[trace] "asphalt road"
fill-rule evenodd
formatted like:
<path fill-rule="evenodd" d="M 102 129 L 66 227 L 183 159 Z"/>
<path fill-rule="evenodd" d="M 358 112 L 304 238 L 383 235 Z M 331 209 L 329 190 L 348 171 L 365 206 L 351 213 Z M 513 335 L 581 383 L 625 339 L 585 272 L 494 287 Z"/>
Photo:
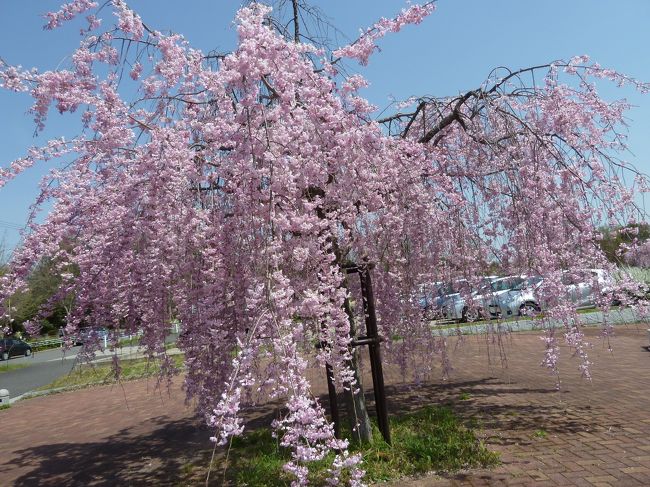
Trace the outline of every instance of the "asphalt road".
<path fill-rule="evenodd" d="M 0 361 L 0 389 L 9 389 L 10 397 L 13 398 L 47 385 L 56 379 L 71 372 L 77 363 L 77 355 L 81 350 L 83 346 L 76 346 L 64 352 L 62 348 L 51 349 L 33 353 L 31 357 L 19 357 L 11 358 L 8 362 Z M 123 359 L 132 358 L 142 354 L 137 347 L 125 346 L 117 352 Z M 115 353 L 108 350 L 103 353 L 97 352 L 97 360 L 107 360 Z M 3 372 L 3 365 L 25 364 L 27 367 Z M 175 342 L 178 334 L 171 334 L 165 338 L 167 343 Z"/>
<path fill-rule="evenodd" d="M 68 350 L 64 355 L 60 348 L 47 350 L 35 353 L 30 357 L 21 357 L 13 358 L 6 362 L 0 362 L 0 389 L 8 389 L 12 398 L 46 385 L 61 376 L 70 372 L 76 363 L 76 357 L 81 348 L 80 346 Z M 28 366 L 19 369 L 3 372 L 3 366 L 10 365 L 23 364 Z"/>

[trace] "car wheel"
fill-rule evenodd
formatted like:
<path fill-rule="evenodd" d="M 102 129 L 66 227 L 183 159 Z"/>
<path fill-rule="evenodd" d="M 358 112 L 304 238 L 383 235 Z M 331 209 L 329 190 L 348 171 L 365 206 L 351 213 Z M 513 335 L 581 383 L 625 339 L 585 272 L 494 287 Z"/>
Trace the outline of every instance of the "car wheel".
<path fill-rule="evenodd" d="M 32 350 L 28 348 L 29 349 L 26 349 L 24 356 L 27 357 L 31 356 L 32 352 Z"/>
<path fill-rule="evenodd" d="M 2 355 L 2 360 L 6 361 L 9 360 L 9 353 L 7 352 L 3 352 Z"/>
<path fill-rule="evenodd" d="M 519 312 L 520 316 L 534 316 L 540 312 L 541 311 L 539 305 L 537 305 L 537 303 L 532 302 L 529 302 L 522 304 L 519 309 Z"/>
<path fill-rule="evenodd" d="M 473 308 L 471 309 L 467 307 L 463 309 L 462 316 L 462 321 L 467 322 L 473 322 L 477 321 L 481 318 L 481 314 L 479 309 Z"/>

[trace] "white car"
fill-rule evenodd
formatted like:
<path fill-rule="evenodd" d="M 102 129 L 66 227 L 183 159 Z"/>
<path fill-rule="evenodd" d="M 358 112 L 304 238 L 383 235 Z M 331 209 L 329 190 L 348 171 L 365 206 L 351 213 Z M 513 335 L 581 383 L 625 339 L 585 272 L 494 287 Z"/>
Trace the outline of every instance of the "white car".
<path fill-rule="evenodd" d="M 418 288 L 418 291 L 414 297 L 414 299 L 420 309 L 422 310 L 424 319 L 439 319 L 442 314 L 442 306 L 445 295 L 449 293 L 449 285 L 442 282 L 435 282 L 431 283 L 423 284 Z"/>
<path fill-rule="evenodd" d="M 485 289 L 481 296 L 476 297 L 481 299 L 481 301 L 479 310 L 493 318 L 501 315 L 496 308 L 502 296 L 525 283 L 528 278 L 524 275 L 519 276 L 509 276 L 496 279 L 490 282 L 489 288 Z"/>
<path fill-rule="evenodd" d="M 567 291 L 569 295 L 569 299 L 576 304 L 578 308 L 587 308 L 594 307 L 598 296 L 608 293 L 610 291 L 614 281 L 608 272 L 603 269 L 590 269 L 573 274 L 565 273 L 561 282 L 567 286 Z"/>
<path fill-rule="evenodd" d="M 569 300 L 576 304 L 576 308 L 590 308 L 595 306 L 598 297 L 609 292 L 613 283 L 612 277 L 603 269 L 588 269 L 583 271 L 565 272 L 562 278 L 562 283 L 566 286 L 566 290 Z M 502 294 L 498 299 L 491 303 L 489 308 L 491 314 L 499 314 L 503 317 L 533 315 L 546 308 L 546 304 L 539 297 L 537 291 L 544 279 L 536 275 L 528 278 L 522 283 L 506 293 Z"/>
<path fill-rule="evenodd" d="M 443 297 L 441 308 L 442 308 L 442 316 L 447 319 L 465 322 L 472 322 L 480 319 L 483 315 L 485 295 L 491 290 L 491 282 L 501 279 L 497 276 L 487 276 L 480 279 L 477 289 L 474 289 L 469 281 L 464 279 L 456 281 L 450 286 L 449 293 Z"/>
<path fill-rule="evenodd" d="M 504 317 L 522 315 L 532 315 L 542 310 L 539 301 L 536 291 L 544 280 L 538 276 L 530 276 L 509 290 L 501 294 L 489 304 L 488 308 L 491 315 Z"/>

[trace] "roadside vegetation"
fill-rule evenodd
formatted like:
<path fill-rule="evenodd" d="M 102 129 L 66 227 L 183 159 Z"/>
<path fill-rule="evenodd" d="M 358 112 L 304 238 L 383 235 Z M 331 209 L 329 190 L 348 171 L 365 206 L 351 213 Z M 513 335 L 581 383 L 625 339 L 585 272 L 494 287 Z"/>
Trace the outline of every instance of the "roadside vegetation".
<path fill-rule="evenodd" d="M 0 374 L 2 373 L 20 369 L 24 368 L 29 366 L 31 364 L 23 363 L 11 363 L 8 361 L 2 361 L 4 362 L 0 362 Z"/>
<path fill-rule="evenodd" d="M 54 339 L 51 340 L 51 343 L 42 343 L 50 340 L 38 340 L 26 341 L 32 348 L 34 352 L 37 352 L 52 349 L 61 348 L 62 346 L 58 340 Z"/>
<path fill-rule="evenodd" d="M 126 381 L 159 375 L 161 371 L 161 361 L 153 359 L 141 358 L 120 361 L 120 373 L 118 379 L 111 362 L 83 364 L 78 365 L 68 374 L 57 379 L 51 383 L 38 389 L 39 390 L 64 389 L 80 388 L 98 385 L 114 384 L 120 381 Z M 173 362 L 173 366 L 178 370 L 182 369 L 184 356 L 180 354 L 170 356 Z"/>

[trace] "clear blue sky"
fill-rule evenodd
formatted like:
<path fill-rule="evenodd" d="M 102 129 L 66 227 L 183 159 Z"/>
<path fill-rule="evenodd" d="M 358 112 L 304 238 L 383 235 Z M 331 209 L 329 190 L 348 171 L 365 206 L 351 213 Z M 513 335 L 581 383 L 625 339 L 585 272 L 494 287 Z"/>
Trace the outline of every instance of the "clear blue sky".
<path fill-rule="evenodd" d="M 492 68 L 501 65 L 514 69 L 587 53 L 594 61 L 645 81 L 650 81 L 648 50 L 650 46 L 650 0 L 493 0 L 439 0 L 437 11 L 420 26 L 408 28 L 396 35 L 389 35 L 381 43 L 382 52 L 372 57 L 369 67 L 358 70 L 372 82 L 365 94 L 376 106 L 385 107 L 392 96 L 399 99 L 414 95 L 452 95 L 480 84 Z M 78 22 L 52 32 L 43 31 L 40 14 L 55 9 L 64 0 L 1 0 L 0 5 L 0 56 L 10 63 L 43 70 L 65 65 L 67 56 L 79 42 Z M 236 0 L 130 0 L 129 4 L 154 28 L 182 33 L 194 45 L 204 50 L 232 50 L 235 40 L 232 18 L 241 2 Z M 47 131 L 34 139 L 34 125 L 27 111 L 30 101 L 29 97 L 0 91 L 0 167 L 24 154 L 26 147 L 43 143 L 50 137 L 75 134 L 67 116 L 51 114 Z M 341 45 L 358 34 L 358 29 L 369 25 L 382 16 L 391 16 L 406 4 L 400 0 L 320 0 L 316 2 L 342 32 Z M 29 206 L 36 196 L 38 180 L 45 171 L 45 167 L 31 170 L 0 191 L 0 237 L 4 236 L 6 246 L 11 249 L 19 241 L 16 227 L 25 223 Z M 625 97 L 636 106 L 630 113 L 629 145 L 631 152 L 626 159 L 650 174 L 650 97 L 603 86 L 602 95 L 609 98 Z"/>

